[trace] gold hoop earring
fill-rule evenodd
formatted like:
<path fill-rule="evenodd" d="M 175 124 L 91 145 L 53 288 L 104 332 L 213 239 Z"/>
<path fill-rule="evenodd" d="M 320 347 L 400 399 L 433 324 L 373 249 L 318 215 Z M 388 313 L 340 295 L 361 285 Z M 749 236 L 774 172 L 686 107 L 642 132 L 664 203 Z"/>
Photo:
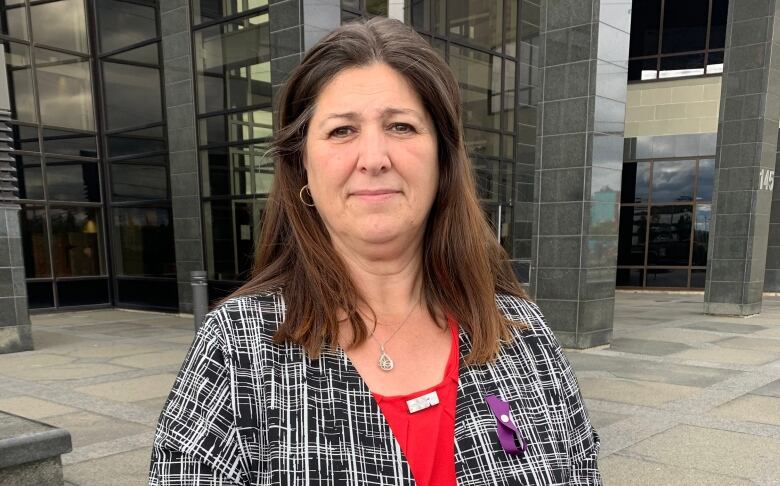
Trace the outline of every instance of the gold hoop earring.
<path fill-rule="evenodd" d="M 305 205 L 309 207 L 313 207 L 316 205 L 312 202 L 313 203 L 308 203 L 304 200 L 303 193 L 304 191 L 308 192 L 309 196 L 313 200 L 311 193 L 309 189 L 308 184 L 307 184 L 303 186 L 299 192 L 299 198 L 302 202 Z"/>

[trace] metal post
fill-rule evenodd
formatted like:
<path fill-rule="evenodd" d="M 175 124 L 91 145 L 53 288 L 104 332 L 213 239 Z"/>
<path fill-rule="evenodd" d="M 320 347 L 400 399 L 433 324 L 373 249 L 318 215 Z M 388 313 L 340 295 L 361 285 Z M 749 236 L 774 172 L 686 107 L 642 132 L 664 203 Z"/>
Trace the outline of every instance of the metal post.
<path fill-rule="evenodd" d="M 194 320 L 194 327 L 196 331 L 200 328 L 208 311 L 207 273 L 206 271 L 192 271 L 191 276 L 192 296 Z"/>

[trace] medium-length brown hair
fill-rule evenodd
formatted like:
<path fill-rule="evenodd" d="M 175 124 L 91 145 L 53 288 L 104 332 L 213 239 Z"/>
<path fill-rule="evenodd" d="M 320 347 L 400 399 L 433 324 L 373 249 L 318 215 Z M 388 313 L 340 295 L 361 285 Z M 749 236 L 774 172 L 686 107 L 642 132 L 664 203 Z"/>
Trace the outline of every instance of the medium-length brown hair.
<path fill-rule="evenodd" d="M 443 314 L 451 315 L 470 335 L 473 350 L 466 358 L 467 363 L 485 363 L 496 356 L 501 340 L 507 339 L 509 322 L 497 308 L 495 298 L 497 292 L 527 298 L 510 267 L 507 257 L 486 220 L 476 194 L 471 165 L 464 142 L 458 84 L 451 70 L 436 52 L 412 29 L 397 20 L 376 18 L 368 21 L 343 25 L 314 45 L 290 76 L 278 97 L 278 119 L 272 150 L 275 159 L 275 180 L 265 211 L 250 279 L 231 296 L 255 294 L 280 289 L 285 297 L 286 315 L 274 338 L 277 343 L 290 342 L 303 346 L 311 356 L 317 356 L 323 347 L 338 345 L 339 320 L 346 318 L 352 326 L 354 339 L 351 345 L 358 345 L 370 336 L 366 323 L 358 311 L 358 304 L 366 305 L 360 290 L 350 278 L 345 263 L 335 251 L 317 210 L 302 203 L 298 193 L 307 182 L 303 161 L 305 141 L 317 98 L 324 86 L 343 70 L 383 62 L 403 75 L 421 99 L 436 128 L 440 177 L 437 192 L 425 227 L 422 261 L 422 297 L 430 313 L 444 326 Z"/>

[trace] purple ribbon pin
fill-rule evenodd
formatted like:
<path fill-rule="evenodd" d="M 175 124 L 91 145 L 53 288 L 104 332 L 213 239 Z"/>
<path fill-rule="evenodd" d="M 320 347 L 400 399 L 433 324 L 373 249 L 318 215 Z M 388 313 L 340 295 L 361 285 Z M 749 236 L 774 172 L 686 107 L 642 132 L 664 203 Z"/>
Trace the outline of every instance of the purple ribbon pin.
<path fill-rule="evenodd" d="M 485 399 L 496 419 L 497 423 L 497 434 L 502 447 L 508 454 L 520 454 L 526 451 L 528 445 L 518 428 L 514 425 L 511 419 L 509 404 L 497 396 L 489 395 Z M 518 448 L 518 441 L 520 445 Z"/>

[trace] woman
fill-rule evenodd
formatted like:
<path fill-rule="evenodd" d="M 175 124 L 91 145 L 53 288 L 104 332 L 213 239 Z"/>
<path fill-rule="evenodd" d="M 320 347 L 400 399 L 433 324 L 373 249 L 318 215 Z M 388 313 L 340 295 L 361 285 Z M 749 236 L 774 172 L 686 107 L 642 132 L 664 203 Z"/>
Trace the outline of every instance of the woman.
<path fill-rule="evenodd" d="M 260 234 L 252 279 L 210 313 L 196 337 L 162 413 L 154 441 L 149 485 L 347 485 L 455 485 L 516 484 L 601 484 L 596 462 L 600 442 L 589 421 L 571 368 L 538 308 L 519 286 L 479 207 L 463 138 L 458 86 L 449 68 L 418 35 L 398 21 L 379 19 L 340 27 L 311 49 L 281 92 L 275 145 L 276 177 Z"/>

